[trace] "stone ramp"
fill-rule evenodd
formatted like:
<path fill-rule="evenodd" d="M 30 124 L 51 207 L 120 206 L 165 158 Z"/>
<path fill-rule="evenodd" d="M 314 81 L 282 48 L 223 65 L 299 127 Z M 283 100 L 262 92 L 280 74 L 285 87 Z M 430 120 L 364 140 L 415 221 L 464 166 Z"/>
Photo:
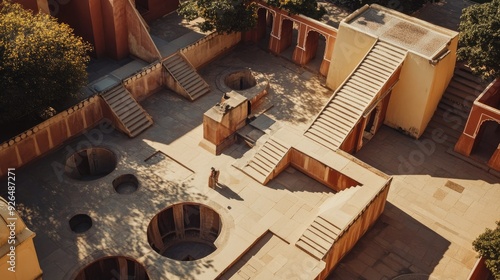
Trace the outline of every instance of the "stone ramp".
<path fill-rule="evenodd" d="M 179 89 L 178 93 L 193 101 L 205 94 L 210 93 L 210 87 L 205 81 L 188 62 L 183 56 L 177 53 L 167 59 L 162 63 L 165 68 L 175 81 L 176 85 L 178 85 Z"/>
<path fill-rule="evenodd" d="M 276 139 L 269 138 L 261 147 L 253 157 L 242 169 L 242 171 L 259 182 L 265 184 L 270 179 L 274 172 L 276 168 L 286 156 L 291 147 L 288 145 L 284 144 Z"/>
<path fill-rule="evenodd" d="M 337 150 L 341 145 L 355 126 L 366 110 L 371 104 L 391 76 L 401 65 L 406 55 L 406 51 L 385 42 L 378 41 L 355 70 L 338 89 L 305 133 L 305 136 L 326 147 L 332 150 Z"/>
<path fill-rule="evenodd" d="M 446 136 L 446 140 L 443 144 L 448 147 L 454 147 L 464 128 L 474 101 L 484 90 L 487 87 L 488 83 L 473 75 L 467 67 L 457 64 L 454 71 L 454 74 L 439 103 L 437 108 L 423 135 L 426 138 L 432 139 L 432 132 L 438 129 L 444 131 Z"/>
<path fill-rule="evenodd" d="M 350 199 L 356 191 L 360 189 L 360 185 L 355 187 L 348 188 L 337 193 L 331 198 L 323 203 L 320 213 L 303 233 L 296 243 L 296 246 L 300 248 L 318 260 L 322 260 L 342 232 L 343 225 L 336 225 L 335 220 L 330 218 L 332 216 L 325 214 L 328 213 L 334 215 L 337 213 L 330 213 L 336 207 L 344 203 L 345 201 Z"/>
<path fill-rule="evenodd" d="M 119 128 L 131 138 L 136 136 L 153 124 L 152 118 L 142 107 L 122 84 L 116 86 L 105 92 L 100 94 L 101 96 L 108 105 L 116 119 Z"/>

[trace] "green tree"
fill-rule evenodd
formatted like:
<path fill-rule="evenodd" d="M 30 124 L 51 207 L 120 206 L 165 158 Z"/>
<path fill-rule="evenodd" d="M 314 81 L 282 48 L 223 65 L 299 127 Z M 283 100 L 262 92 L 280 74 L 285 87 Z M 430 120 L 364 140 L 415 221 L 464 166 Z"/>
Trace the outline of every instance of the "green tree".
<path fill-rule="evenodd" d="M 23 9 L 21 5 L 3 1 L 0 14 L 0 122 L 20 118 L 34 112 L 42 110 L 52 104 L 55 100 L 76 94 L 80 88 L 86 84 L 87 80 L 86 66 L 89 60 L 88 53 L 92 47 L 81 38 L 74 35 L 72 30 L 68 25 L 58 23 L 56 19 L 40 12 L 34 15 L 31 11 Z"/>
<path fill-rule="evenodd" d="M 223 33 L 242 32 L 248 31 L 256 25 L 257 17 L 257 6 L 255 2 L 251 0 L 185 0 L 180 2 L 178 13 L 188 20 L 193 20 L 199 17 L 205 19 L 199 26 L 202 31 L 210 31 L 215 30 Z M 316 0 L 270 0 L 266 2 L 272 6 L 278 7 L 286 10 L 293 14 L 302 14 L 317 19 L 321 18 L 326 12 L 324 8 L 318 6 Z"/>
<path fill-rule="evenodd" d="M 485 262 L 486 266 L 492 273 L 495 279 L 500 279 L 500 221 L 496 221 L 497 226 L 495 230 L 488 229 L 483 233 L 473 242 L 473 246 L 476 251 L 482 256 L 486 259 Z"/>
<path fill-rule="evenodd" d="M 472 5 L 464 9 L 461 17 L 461 21 L 459 27 L 460 32 L 459 39 L 459 48 L 457 52 L 459 60 L 465 61 L 471 68 L 474 73 L 479 75 L 484 79 L 500 77 L 500 0 L 494 0 L 488 3 Z"/>

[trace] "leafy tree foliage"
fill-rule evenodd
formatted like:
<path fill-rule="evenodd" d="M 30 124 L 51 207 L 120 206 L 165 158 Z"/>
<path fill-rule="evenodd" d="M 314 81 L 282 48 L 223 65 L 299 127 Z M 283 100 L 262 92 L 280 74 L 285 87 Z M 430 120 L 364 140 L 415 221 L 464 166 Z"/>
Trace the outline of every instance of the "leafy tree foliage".
<path fill-rule="evenodd" d="M 438 2 L 434 0 L 329 0 L 329 2 L 344 8 L 352 12 L 353 11 L 362 7 L 367 4 L 378 4 L 407 14 L 411 14 L 421 8 L 425 3 L 432 2 Z"/>
<path fill-rule="evenodd" d="M 48 15 L 41 13 L 33 15 L 31 11 L 23 9 L 21 5 L 3 1 L 0 14 L 0 122 L 19 118 L 34 112 L 42 110 L 56 100 L 76 93 L 87 81 L 86 66 L 89 60 L 88 54 L 92 47 L 81 38 L 74 35 L 72 30 L 68 25 L 58 23 L 56 19 Z"/>
<path fill-rule="evenodd" d="M 302 14 L 311 18 L 319 20 L 326 13 L 326 9 L 322 6 L 318 6 L 317 0 L 268 0 L 267 2 L 269 5 L 277 7 L 288 11 L 293 14 Z"/>
<path fill-rule="evenodd" d="M 243 31 L 247 31 L 254 27 L 256 22 L 255 16 L 255 12 L 257 8 L 256 4 L 249 0 L 186 0 L 180 2 L 178 10 L 179 14 L 188 20 L 193 20 L 199 17 L 203 18 L 205 20 L 199 26 L 202 31 L 209 31 L 216 30 L 225 33 L 229 33 Z"/>
<path fill-rule="evenodd" d="M 185 0 L 180 2 L 178 13 L 188 20 L 193 20 L 199 17 L 205 19 L 199 26 L 202 31 L 209 31 L 216 30 L 223 33 L 242 32 L 248 31 L 255 26 L 257 19 L 257 6 L 255 2 L 250 0 Z M 324 8 L 318 6 L 316 0 L 270 0 L 266 2 L 272 6 L 278 7 L 286 10 L 293 14 L 302 14 L 317 19 L 321 18 L 326 12 Z"/>
<path fill-rule="evenodd" d="M 487 268 L 491 271 L 495 279 L 500 279 L 500 221 L 497 221 L 497 226 L 495 230 L 488 229 L 483 233 L 473 242 L 473 246 L 476 251 L 487 260 L 485 262 Z"/>
<path fill-rule="evenodd" d="M 473 5 L 463 10 L 459 27 L 460 32 L 459 39 L 459 48 L 457 51 L 458 58 L 466 62 L 472 69 L 474 73 L 480 75 L 484 79 L 500 77 L 500 0 L 494 0 L 490 2 L 478 5 Z"/>

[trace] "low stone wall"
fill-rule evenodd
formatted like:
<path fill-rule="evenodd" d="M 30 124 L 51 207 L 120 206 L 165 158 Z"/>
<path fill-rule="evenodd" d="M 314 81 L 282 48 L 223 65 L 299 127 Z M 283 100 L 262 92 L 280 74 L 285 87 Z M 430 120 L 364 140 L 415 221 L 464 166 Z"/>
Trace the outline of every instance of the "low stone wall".
<path fill-rule="evenodd" d="M 145 99 L 161 89 L 163 85 L 163 81 L 164 77 L 163 68 L 160 62 L 155 62 L 144 68 L 139 72 L 131 76 L 123 81 L 125 87 L 133 96 L 138 102 Z"/>
<path fill-rule="evenodd" d="M 87 129 L 94 126 L 103 119 L 102 99 L 98 96 L 93 96 L 64 111 L 9 140 L 0 145 L 0 178 L 6 175 L 8 168 L 18 168 L 45 154 L 51 150 L 61 145 L 69 139 L 80 134 Z"/>
<path fill-rule="evenodd" d="M 360 183 L 353 179 L 345 175 L 323 163 L 295 149 L 291 150 L 290 162 L 292 166 L 298 169 L 306 174 L 311 177 L 327 186 L 337 192 L 355 186 L 360 185 Z"/>
<path fill-rule="evenodd" d="M 203 66 L 228 50 L 233 47 L 241 41 L 241 33 L 222 34 L 216 33 L 212 33 L 193 44 L 180 50 L 180 53 L 190 62 L 193 67 L 197 69 Z"/>
<path fill-rule="evenodd" d="M 493 275 L 492 277 L 490 270 L 486 267 L 484 257 L 480 257 L 476 262 L 467 279 L 470 280 L 484 280 L 493 279 Z"/>
<path fill-rule="evenodd" d="M 391 180 L 389 180 L 385 186 L 371 201 L 343 232 L 333 244 L 333 245 L 323 259 L 326 264 L 323 270 L 316 279 L 325 279 L 328 275 L 339 263 L 342 258 L 355 246 L 358 241 L 377 220 L 384 210 Z"/>

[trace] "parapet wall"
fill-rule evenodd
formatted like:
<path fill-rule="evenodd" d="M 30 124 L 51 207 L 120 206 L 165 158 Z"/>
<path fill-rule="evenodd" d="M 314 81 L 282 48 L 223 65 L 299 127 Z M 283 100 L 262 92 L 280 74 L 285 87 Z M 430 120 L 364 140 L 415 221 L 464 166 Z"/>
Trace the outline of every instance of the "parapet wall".
<path fill-rule="evenodd" d="M 180 53 L 190 62 L 193 67 L 197 69 L 205 65 L 209 62 L 233 47 L 241 41 L 241 33 L 237 33 L 225 34 L 213 33 L 199 40 L 193 44 L 184 48 L 180 50 Z"/>
<path fill-rule="evenodd" d="M 99 121 L 103 119 L 102 99 L 98 96 L 93 96 L 60 113 L 53 117 L 22 133 L 3 143 L 0 147 L 0 177 L 5 176 L 8 168 L 18 168 L 39 157 L 62 144 L 69 139 L 96 125 Z"/>
<path fill-rule="evenodd" d="M 160 62 L 154 62 L 137 73 L 124 80 L 123 83 L 125 87 L 133 96 L 137 101 L 143 100 L 161 89 L 163 85 L 163 68 Z"/>

